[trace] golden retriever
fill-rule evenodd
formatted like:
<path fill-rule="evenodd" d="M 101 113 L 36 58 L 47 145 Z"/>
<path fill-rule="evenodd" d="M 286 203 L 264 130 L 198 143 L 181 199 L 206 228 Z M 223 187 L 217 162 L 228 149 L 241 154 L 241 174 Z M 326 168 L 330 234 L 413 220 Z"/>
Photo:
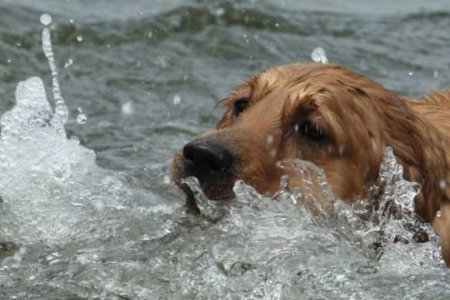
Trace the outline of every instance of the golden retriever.
<path fill-rule="evenodd" d="M 373 81 L 343 66 L 332 64 L 292 64 L 271 68 L 241 84 L 234 93 L 224 100 L 226 111 L 215 130 L 201 135 L 186 145 L 174 158 L 172 164 L 172 178 L 188 194 L 188 188 L 179 182 L 188 175 L 197 177 L 204 192 L 209 199 L 225 199 L 233 197 L 232 187 L 237 179 L 243 180 L 262 194 L 271 195 L 278 191 L 283 169 L 277 166 L 277 161 L 296 158 L 312 162 L 323 170 L 327 180 L 336 195 L 348 203 L 367 197 L 368 189 L 377 179 L 385 148 L 391 146 L 399 163 L 404 166 L 404 178 L 421 184 L 422 188 L 415 200 L 415 210 L 424 221 L 431 223 L 440 236 L 443 256 L 446 264 L 450 266 L 450 206 L 449 193 L 450 91 L 433 92 L 421 101 L 415 101 L 399 96 Z M 295 185 L 295 179 L 289 181 L 290 186 Z"/>

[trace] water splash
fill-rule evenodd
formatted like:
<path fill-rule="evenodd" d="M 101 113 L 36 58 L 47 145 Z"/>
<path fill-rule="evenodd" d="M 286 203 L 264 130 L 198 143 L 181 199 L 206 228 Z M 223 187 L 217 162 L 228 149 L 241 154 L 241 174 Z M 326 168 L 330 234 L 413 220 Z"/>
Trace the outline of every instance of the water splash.
<path fill-rule="evenodd" d="M 78 111 L 79 112 L 76 118 L 77 123 L 81 125 L 83 125 L 87 122 L 87 118 L 86 114 L 84 114 L 81 107 L 80 108 L 79 106 Z"/>
<path fill-rule="evenodd" d="M 181 97 L 177 94 L 176 93 L 173 97 L 173 105 L 177 106 L 178 105 L 181 103 Z"/>
<path fill-rule="evenodd" d="M 64 69 L 68 69 L 69 67 L 73 65 L 73 60 L 74 59 L 70 58 L 65 62 L 64 67 Z"/>
<path fill-rule="evenodd" d="M 385 267 L 392 267 L 391 261 L 398 261 L 394 268 L 401 269 L 407 269 L 415 266 L 420 268 L 424 265 L 443 266 L 443 262 L 440 253 L 439 239 L 431 225 L 422 221 L 415 212 L 414 200 L 422 187 L 417 183 L 408 181 L 403 179 L 403 166 L 398 164 L 393 152 L 392 148 L 388 147 L 384 153 L 384 158 L 380 167 L 380 173 L 377 181 L 369 192 L 369 200 L 357 202 L 353 206 L 362 221 L 359 231 L 364 240 L 371 240 L 373 245 L 377 247 L 378 257 L 383 262 L 389 262 Z M 404 248 L 409 248 L 406 255 Z"/>
<path fill-rule="evenodd" d="M 43 45 L 52 73 L 53 92 L 55 103 L 54 112 L 47 99 L 43 83 L 40 78 L 34 77 L 19 83 L 16 90 L 16 102 L 13 108 L 2 116 L 0 120 L 1 129 L 0 142 L 0 192 L 1 196 L 0 217 L 0 242 L 5 241 L 21 244 L 41 243 L 47 245 L 62 245 L 68 242 L 96 239 L 109 238 L 123 232 L 118 228 L 126 228 L 127 220 L 136 220 L 159 208 L 166 210 L 161 206 L 151 206 L 156 203 L 146 198 L 151 195 L 137 193 L 124 185 L 119 175 L 96 166 L 94 151 L 82 147 L 76 139 L 67 139 L 64 127 L 68 117 L 68 110 L 60 91 L 54 57 L 50 40 L 50 29 L 45 27 L 42 34 Z M 81 109 L 76 121 L 82 123 L 87 120 Z M 51 16 L 42 16 L 41 20 L 46 24 L 51 24 Z M 139 205 L 135 202 L 143 197 L 148 200 Z M 131 213 L 136 218 L 121 218 Z"/>
<path fill-rule="evenodd" d="M 49 26 L 51 24 L 52 20 L 52 19 L 51 15 L 45 13 L 40 16 L 40 22 L 45 26 Z"/>
<path fill-rule="evenodd" d="M 134 111 L 134 106 L 133 102 L 129 101 L 125 103 L 124 103 L 121 108 L 122 114 L 127 115 L 133 115 L 135 110 Z"/>
<path fill-rule="evenodd" d="M 442 266 L 438 238 L 429 224 L 424 224 L 416 215 L 414 209 L 414 198 L 420 190 L 420 184 L 403 180 L 403 167 L 398 164 L 391 148 L 387 148 L 380 169 L 379 179 L 370 189 L 369 198 L 350 205 L 337 198 L 328 184 L 322 170 L 310 162 L 299 160 L 288 160 L 279 162 L 279 166 L 288 174 L 281 178 L 280 190 L 270 199 L 258 194 L 253 188 L 240 181 L 236 182 L 234 189 L 236 200 L 228 203 L 228 207 L 218 206 L 216 202 L 208 200 L 202 192 L 197 180 L 192 180 L 188 184 L 198 197 L 197 203 L 202 213 L 216 222 L 224 218 L 231 223 L 247 228 L 253 226 L 247 223 L 255 222 L 254 214 L 265 211 L 273 218 L 274 208 L 282 219 L 299 220 L 297 226 L 287 229 L 294 237 L 297 233 L 291 232 L 292 228 L 296 230 L 313 225 L 327 231 L 337 243 L 348 246 L 371 260 L 379 260 L 382 267 L 389 268 L 389 262 L 401 259 L 404 263 L 396 263 L 397 268 L 421 267 L 425 265 L 434 266 Z M 272 233 L 276 228 L 266 229 Z M 246 213 L 252 216 L 243 217 Z M 409 249 L 405 256 L 405 248 Z"/>
<path fill-rule="evenodd" d="M 68 116 L 68 110 L 63 99 L 58 79 L 58 74 L 51 42 L 51 32 L 49 26 L 52 20 L 50 15 L 46 14 L 41 16 L 41 22 L 46 26 L 42 32 L 42 48 L 47 59 L 51 70 L 52 82 L 53 97 L 55 102 L 55 115 L 53 116 L 52 123 L 60 129 L 60 133 L 65 135 L 65 131 L 63 129 L 64 124 L 67 122 Z"/>
<path fill-rule="evenodd" d="M 213 222 L 217 222 L 219 220 L 223 218 L 226 213 L 226 209 L 223 208 L 223 201 L 212 201 L 207 198 L 200 186 L 198 179 L 194 177 L 190 177 L 183 179 L 183 183 L 188 185 L 192 192 L 196 206 L 199 208 L 201 214 L 208 219 Z"/>
<path fill-rule="evenodd" d="M 314 49 L 311 54 L 311 59 L 315 62 L 325 64 L 329 62 L 327 58 L 325 50 L 321 47 L 318 47 Z"/>

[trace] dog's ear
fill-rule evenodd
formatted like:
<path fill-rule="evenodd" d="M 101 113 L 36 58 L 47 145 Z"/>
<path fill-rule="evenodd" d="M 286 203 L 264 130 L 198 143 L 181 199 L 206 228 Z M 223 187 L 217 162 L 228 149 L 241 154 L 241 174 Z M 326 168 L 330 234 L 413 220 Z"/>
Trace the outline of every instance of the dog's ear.
<path fill-rule="evenodd" d="M 419 183 L 423 186 L 420 193 L 415 200 L 415 209 L 419 216 L 426 222 L 432 222 L 442 203 L 446 203 L 450 204 L 449 191 L 447 181 L 448 165 L 445 140 L 436 127 L 423 117 L 418 114 L 408 107 L 405 100 L 392 94 L 390 99 L 383 99 L 384 104 L 379 108 L 384 120 L 387 145 L 392 146 L 395 155 L 404 167 L 404 175 L 405 179 Z"/>

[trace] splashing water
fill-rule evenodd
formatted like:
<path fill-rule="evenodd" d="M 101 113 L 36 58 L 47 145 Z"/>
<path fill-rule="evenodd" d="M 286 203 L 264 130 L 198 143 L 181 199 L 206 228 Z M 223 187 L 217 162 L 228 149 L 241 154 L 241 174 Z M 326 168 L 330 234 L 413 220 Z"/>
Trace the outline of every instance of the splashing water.
<path fill-rule="evenodd" d="M 78 108 L 78 112 L 79 112 L 76 118 L 77 123 L 81 125 L 85 124 L 87 121 L 87 116 L 83 113 L 82 108 Z"/>
<path fill-rule="evenodd" d="M 321 47 L 318 47 L 314 49 L 311 54 L 311 59 L 315 62 L 321 63 L 324 64 L 328 63 L 328 61 L 325 50 Z"/>
<path fill-rule="evenodd" d="M 296 299 L 300 294 L 305 298 L 354 298 L 376 299 L 382 291 L 375 287 L 387 276 L 395 276 L 398 286 L 392 296 L 386 295 L 387 299 L 397 299 L 412 294 L 410 287 L 423 280 L 408 274 L 423 273 L 426 268 L 433 273 L 440 273 L 441 263 L 438 252 L 439 248 L 436 238 L 428 225 L 418 223 L 411 204 L 418 191 L 418 185 L 402 179 L 402 168 L 397 163 L 391 149 L 387 149 L 380 172 L 380 179 L 372 188 L 381 204 L 379 208 L 367 207 L 374 199 L 363 200 L 353 208 L 334 196 L 324 177 L 323 171 L 308 162 L 297 160 L 280 162 L 280 166 L 287 170 L 295 171 L 306 180 L 294 189 L 288 189 L 289 178 L 283 177 L 280 191 L 271 198 L 260 195 L 251 187 L 238 180 L 233 189 L 237 198 L 226 205 L 207 200 L 201 191 L 197 181 L 189 179 L 187 183 L 194 191 L 201 214 L 216 223 L 189 237 L 190 241 L 187 252 L 182 252 L 178 267 L 182 270 L 194 268 L 194 272 L 183 272 L 183 283 L 173 282 L 170 286 L 178 288 L 183 296 L 210 295 L 236 297 L 246 297 L 250 299 Z M 431 242 L 418 244 L 411 238 L 408 243 L 396 241 L 395 236 L 411 237 L 412 233 L 407 225 L 414 223 L 429 234 Z M 398 207 L 395 218 L 385 207 Z M 370 216 L 365 219 L 361 218 L 362 211 Z M 168 274 L 175 276 L 174 272 L 164 268 Z M 317 193 L 316 186 L 321 187 L 321 193 Z M 443 283 L 447 279 L 442 279 L 435 284 Z"/>
<path fill-rule="evenodd" d="M 173 97 L 173 103 L 175 106 L 180 104 L 181 100 L 181 97 L 177 94 L 176 93 Z"/>
<path fill-rule="evenodd" d="M 65 134 L 65 130 L 62 130 L 62 126 L 67 122 L 68 116 L 68 110 L 65 104 L 61 94 L 60 85 L 59 85 L 57 68 L 55 63 L 53 50 L 51 44 L 51 34 L 50 30 L 47 26 L 50 25 L 52 20 L 50 15 L 44 14 L 41 18 L 41 22 L 46 25 L 42 32 L 42 48 L 47 59 L 51 70 L 52 79 L 53 95 L 55 103 L 55 114 L 52 119 L 52 122 L 61 129 L 60 132 Z"/>
<path fill-rule="evenodd" d="M 19 83 L 16 90 L 16 105 L 1 117 L 0 162 L 0 298 L 39 298 L 43 296 L 57 300 L 75 296 L 85 298 L 86 292 L 94 298 L 109 299 L 121 294 L 122 282 L 110 276 L 103 279 L 106 269 L 96 272 L 96 264 L 103 264 L 100 259 L 122 259 L 128 255 L 133 243 L 148 243 L 153 246 L 175 235 L 176 229 L 173 221 L 168 216 L 178 207 L 163 202 L 150 191 L 127 188 L 120 174 L 98 168 L 95 164 L 95 153 L 91 150 L 81 147 L 75 139 L 67 139 L 64 130 L 68 110 L 60 93 L 50 40 L 49 28 L 45 28 L 42 35 L 44 48 L 51 65 L 55 112 L 51 107 L 46 97 L 44 86 L 40 78 L 34 77 Z M 78 273 L 74 284 L 67 284 L 69 278 Z M 44 23 L 50 24 L 51 17 L 44 16 Z M 90 283 L 104 287 L 99 292 Z"/>
<path fill-rule="evenodd" d="M 71 58 L 69 58 L 64 65 L 64 69 L 68 69 L 69 67 L 73 65 L 73 59 Z"/>
<path fill-rule="evenodd" d="M 132 213 L 127 205 L 134 199 L 143 198 L 125 187 L 117 175 L 99 168 L 95 164 L 95 155 L 94 151 L 81 147 L 76 139 L 67 139 L 64 127 L 68 117 L 68 110 L 61 95 L 50 37 L 49 27 L 42 30 L 43 49 L 48 59 L 52 72 L 53 93 L 55 102 L 55 112 L 47 100 L 43 83 L 40 78 L 34 77 L 18 84 L 16 91 L 16 105 L 1 117 L 0 156 L 0 193 L 2 200 L 0 215 L 0 241 L 7 241 L 17 243 L 33 243 L 39 241 L 49 244 L 61 244 L 75 238 L 82 239 L 92 239 L 104 237 L 106 232 L 115 231 L 127 222 L 118 216 Z M 87 119 L 81 110 L 76 120 L 83 124 Z M 44 21 L 50 25 L 51 17 L 43 16 Z M 148 209 L 141 206 L 142 211 Z"/>
<path fill-rule="evenodd" d="M 133 102 L 129 101 L 125 103 L 122 106 L 121 110 L 122 114 L 127 115 L 133 115 L 134 113 L 134 107 Z"/>

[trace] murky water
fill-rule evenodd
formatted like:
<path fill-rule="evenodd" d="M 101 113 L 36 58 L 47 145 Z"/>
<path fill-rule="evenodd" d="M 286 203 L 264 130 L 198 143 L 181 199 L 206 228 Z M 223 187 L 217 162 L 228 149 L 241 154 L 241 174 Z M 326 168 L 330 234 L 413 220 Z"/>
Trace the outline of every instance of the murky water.
<path fill-rule="evenodd" d="M 168 162 L 173 153 L 196 134 L 214 126 L 218 116 L 212 112 L 215 102 L 227 94 L 242 79 L 271 65 L 299 61 L 310 61 L 313 50 L 322 47 L 330 61 L 346 64 L 404 95 L 419 96 L 425 91 L 449 86 L 450 4 L 446 1 L 379 2 L 376 9 L 359 1 L 336 2 L 332 1 L 175 1 L 97 1 L 93 4 L 82 1 L 6 1 L 0 2 L 0 124 L 0 298 L 9 299 L 319 299 L 449 299 L 450 274 L 442 265 L 437 238 L 428 227 L 421 228 L 430 235 L 430 242 L 416 243 L 404 227 L 416 223 L 410 204 L 418 188 L 400 177 L 401 170 L 387 148 L 379 182 L 372 190 L 383 199 L 381 208 L 361 217 L 365 201 L 351 208 L 332 196 L 318 169 L 301 161 L 283 162 L 285 166 L 318 177 L 326 204 L 312 210 L 303 204 L 308 196 L 308 181 L 297 191 L 282 190 L 272 199 L 261 196 L 243 183 L 236 183 L 237 200 L 216 206 L 197 191 L 202 216 L 194 217 L 183 213 L 184 196 L 168 181 Z M 41 43 L 43 25 L 39 20 L 44 12 L 52 15 L 53 46 L 64 104 L 54 94 L 51 74 Z M 380 212 L 401 206 L 403 213 L 401 220 Z M 55 121 L 66 106 L 70 112 L 67 124 Z"/>

